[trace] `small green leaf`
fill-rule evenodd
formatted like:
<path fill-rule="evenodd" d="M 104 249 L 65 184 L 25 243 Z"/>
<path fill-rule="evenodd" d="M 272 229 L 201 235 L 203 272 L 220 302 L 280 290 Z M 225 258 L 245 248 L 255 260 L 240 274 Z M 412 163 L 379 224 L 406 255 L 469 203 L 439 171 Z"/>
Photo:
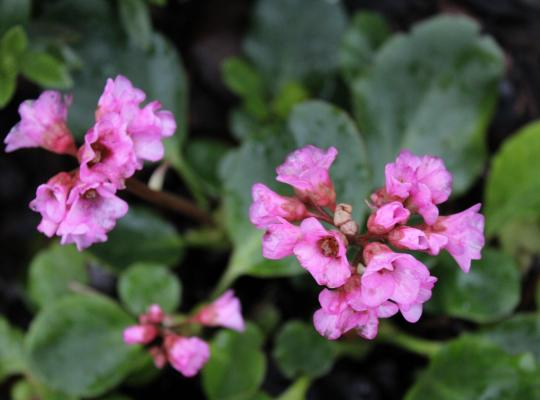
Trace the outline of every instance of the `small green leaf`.
<path fill-rule="evenodd" d="M 23 333 L 17 329 L 11 327 L 8 321 L 1 316 L 0 317 L 0 382 L 10 375 L 22 372 L 25 368 L 24 361 L 24 357 L 22 345 L 23 341 Z"/>
<path fill-rule="evenodd" d="M 149 48 L 152 40 L 152 28 L 150 16 L 147 4 L 142 0 L 118 0 L 120 20 L 124 29 L 133 43 L 145 50 Z"/>
<path fill-rule="evenodd" d="M 301 84 L 294 82 L 289 82 L 281 87 L 273 100 L 271 105 L 273 113 L 280 119 L 286 119 L 295 105 L 305 100 L 309 97 L 309 94 L 305 88 Z"/>
<path fill-rule="evenodd" d="M 320 336 L 311 325 L 298 321 L 291 321 L 284 325 L 277 337 L 273 355 L 281 371 L 290 379 L 295 379 L 305 375 L 311 378 L 322 376 L 329 372 L 332 367 L 334 360 L 334 353 L 332 345 L 328 340 Z"/>
<path fill-rule="evenodd" d="M 15 25 L 24 24 L 28 21 L 31 11 L 31 0 L 0 0 L 0 36 L 5 32 L 11 27 Z"/>
<path fill-rule="evenodd" d="M 414 384 L 406 396 L 405 400 L 425 400 L 429 399 L 446 400 L 477 400 L 481 399 L 498 400 L 519 400 L 540 398 L 540 372 L 537 366 L 526 361 L 523 357 L 509 355 L 496 345 L 484 340 L 474 339 L 467 336 L 450 343 L 433 358 L 428 368 Z"/>
<path fill-rule="evenodd" d="M 0 108 L 5 107 L 11 99 L 15 91 L 16 87 L 16 80 L 17 76 L 16 73 L 3 71 L 0 67 Z"/>
<path fill-rule="evenodd" d="M 97 295 L 74 295 L 69 297 L 65 297 L 50 305 L 40 312 L 31 325 L 25 341 L 25 346 L 31 372 L 53 388 L 71 395 L 93 397 L 104 393 L 118 384 L 132 369 L 135 361 L 142 350 L 136 346 L 127 346 L 122 339 L 122 333 L 125 327 L 133 324 L 134 320 L 121 310 L 119 306 L 107 298 Z"/>
<path fill-rule="evenodd" d="M 174 311 L 180 304 L 181 290 L 181 285 L 179 280 L 165 267 L 158 264 L 140 263 L 136 263 L 121 274 L 118 285 L 120 298 L 124 304 L 132 314 L 139 315 L 147 311 L 148 307 L 153 304 L 159 304 L 165 312 L 170 313 Z"/>
<path fill-rule="evenodd" d="M 540 169 L 540 159 L 538 155 L 540 151 L 540 122 L 533 122 L 520 130 L 506 141 L 493 159 L 491 170 L 486 187 L 486 230 L 488 235 L 493 235 L 505 230 L 508 223 L 517 220 L 529 220 L 540 216 L 540 176 L 534 172 Z"/>
<path fill-rule="evenodd" d="M 11 389 L 11 400 L 37 400 L 35 399 L 44 400 L 78 400 L 77 397 L 67 395 L 49 388 L 44 385 L 40 382 L 37 382 L 34 377 L 31 382 L 26 380 L 19 380 Z"/>
<path fill-rule="evenodd" d="M 183 256 L 184 251 L 182 238 L 177 233 L 174 227 L 156 214 L 144 208 L 130 207 L 128 214 L 117 222 L 115 229 L 110 232 L 108 241 L 92 246 L 90 251 L 116 271 L 120 271 L 137 262 L 152 262 L 174 267 Z"/>
<path fill-rule="evenodd" d="M 86 262 L 87 258 L 84 254 L 79 252 L 72 246 L 62 246 L 58 244 L 54 244 L 48 248 L 39 252 L 33 259 L 29 268 L 28 289 L 30 297 L 35 304 L 40 307 L 46 306 L 61 297 L 73 293 L 70 289 L 70 283 L 76 283 L 85 284 L 89 281 L 86 269 Z"/>
<path fill-rule="evenodd" d="M 433 291 L 433 296 L 428 305 L 430 310 L 456 317 L 468 319 L 480 323 L 484 323 L 498 320 L 512 313 L 520 298 L 520 278 L 517 266 L 512 258 L 503 252 L 487 248 L 483 250 L 482 259 L 478 261 L 473 261 L 470 272 L 466 274 L 461 271 L 456 263 L 449 255 L 445 254 L 440 257 L 438 265 L 432 270 L 432 274 L 437 277 L 438 281 Z"/>
<path fill-rule="evenodd" d="M 311 380 L 307 377 L 301 377 L 291 384 L 287 390 L 279 396 L 276 400 L 301 400 L 306 399 L 307 393 Z"/>
<path fill-rule="evenodd" d="M 261 334 L 255 326 L 248 324 L 245 333 L 240 333 L 228 330 L 223 330 L 216 335 L 211 343 L 211 355 L 210 359 L 203 369 L 202 376 L 203 388 L 209 400 L 249 400 L 257 391 L 264 377 L 266 366 L 264 354 L 261 349 L 263 339 Z"/>
<path fill-rule="evenodd" d="M 15 26 L 6 32 L 3 36 L 0 43 L 0 53 L 4 57 L 9 55 L 17 59 L 21 56 L 26 49 L 28 45 L 28 40 L 25 30 L 20 26 Z"/>
<path fill-rule="evenodd" d="M 340 50 L 340 62 L 343 75 L 348 82 L 352 83 L 355 79 L 360 77 L 366 73 L 372 65 L 378 49 L 386 40 L 391 35 L 391 31 L 386 20 L 380 15 L 376 13 L 367 11 L 368 12 L 360 12 L 354 15 L 347 30 L 344 35 Z"/>
<path fill-rule="evenodd" d="M 339 154 L 329 171 L 335 188 L 338 202 L 352 204 L 353 212 L 357 220 L 361 219 L 366 208 L 366 201 L 373 187 L 366 146 L 352 119 L 343 111 L 331 104 L 320 101 L 307 101 L 295 107 L 289 118 L 288 125 L 296 141 L 296 148 L 311 144 L 325 149 L 331 146 L 337 147 Z"/>
<path fill-rule="evenodd" d="M 54 57 L 46 53 L 28 50 L 22 56 L 20 64 L 21 73 L 28 79 L 38 84 L 47 88 L 66 89 L 71 88 L 73 84 L 73 81 L 65 65 L 60 61 Z"/>
<path fill-rule="evenodd" d="M 480 26 L 473 21 L 464 17 L 438 16 L 414 25 L 411 33 L 395 35 L 386 41 L 376 55 L 369 73 L 355 80 L 351 87 L 356 117 L 361 131 L 366 137 L 369 153 L 373 155 L 372 161 L 375 184 L 379 186 L 384 183 L 384 167 L 386 163 L 393 161 L 400 150 L 407 148 L 419 155 L 432 154 L 443 158 L 447 167 L 453 175 L 454 193 L 462 193 L 476 179 L 483 169 L 486 152 L 484 134 L 494 110 L 498 83 L 503 71 L 503 58 L 501 50 L 490 37 L 480 35 Z"/>

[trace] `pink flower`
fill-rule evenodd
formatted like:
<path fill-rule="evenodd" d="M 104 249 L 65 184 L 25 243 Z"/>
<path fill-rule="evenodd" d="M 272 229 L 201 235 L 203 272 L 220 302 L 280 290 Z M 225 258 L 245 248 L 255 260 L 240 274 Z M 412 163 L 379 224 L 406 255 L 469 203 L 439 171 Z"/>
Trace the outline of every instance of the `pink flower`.
<path fill-rule="evenodd" d="M 73 187 L 69 195 L 67 202 L 69 209 L 64 218 L 58 227 L 57 234 L 62 237 L 60 244 L 75 243 L 79 251 L 97 242 L 103 242 L 107 240 L 107 234 L 115 225 L 117 219 L 122 217 L 128 212 L 128 207 L 127 203 L 115 195 L 116 188 L 111 183 L 88 183 L 80 182 Z"/>
<path fill-rule="evenodd" d="M 163 311 L 158 304 L 153 304 L 148 307 L 147 313 L 142 314 L 139 318 L 139 322 L 142 324 L 160 324 L 164 320 L 165 316 Z"/>
<path fill-rule="evenodd" d="M 396 253 L 389 251 L 374 255 L 369 262 L 361 278 L 362 286 L 362 300 L 368 307 L 375 307 L 390 299 L 406 310 L 411 306 L 415 305 L 421 313 L 421 304 L 429 298 L 431 294 L 431 289 L 436 281 L 436 278 L 430 276 L 429 271 L 424 265 L 409 254 Z M 404 315 L 408 320 L 412 318 L 405 311 Z M 419 317 L 418 310 L 415 310 L 415 314 Z"/>
<path fill-rule="evenodd" d="M 333 231 L 327 231 L 316 218 L 311 217 L 304 220 L 300 226 L 302 237 L 295 246 L 293 251 L 302 267 L 309 271 L 319 285 L 323 285 L 333 288 L 343 285 L 351 275 L 351 269 L 346 254 L 346 248 L 343 237 L 339 232 Z"/>
<path fill-rule="evenodd" d="M 397 248 L 401 249 L 420 250 L 425 250 L 429 248 L 429 243 L 428 238 L 425 232 L 419 229 L 413 227 L 405 226 L 401 226 L 394 229 L 388 234 L 388 238 L 391 244 Z"/>
<path fill-rule="evenodd" d="M 245 329 L 244 321 L 241 312 L 241 304 L 238 298 L 234 296 L 234 290 L 228 290 L 212 303 L 201 309 L 195 317 L 195 319 L 204 325 L 211 326 L 221 326 L 241 332 Z"/>
<path fill-rule="evenodd" d="M 398 156 L 394 163 L 387 164 L 385 168 L 386 184 L 386 192 L 391 196 L 396 196 L 404 200 L 408 199 L 411 209 L 418 212 L 424 219 L 428 225 L 432 225 L 438 217 L 438 210 L 436 205 L 446 201 L 451 193 L 452 177 L 445 167 L 443 160 L 437 157 L 427 156 L 419 157 L 407 150 L 403 150 Z"/>
<path fill-rule="evenodd" d="M 405 208 L 401 202 L 395 201 L 384 205 L 379 208 L 372 214 L 370 216 L 367 223 L 369 231 L 376 234 L 383 234 L 388 232 L 393 229 L 396 224 L 406 223 L 410 215 L 410 211 Z"/>
<path fill-rule="evenodd" d="M 123 332 L 123 339 L 126 344 L 148 344 L 157 337 L 158 331 L 153 325 L 144 324 L 142 325 L 134 325 L 126 328 Z"/>
<path fill-rule="evenodd" d="M 262 253 L 264 258 L 278 260 L 293 254 L 294 248 L 302 236 L 301 228 L 290 223 L 281 217 L 277 217 L 279 223 L 270 224 L 262 240 Z"/>
<path fill-rule="evenodd" d="M 309 145 L 290 153 L 285 162 L 276 169 L 278 181 L 289 184 L 295 188 L 298 195 L 303 199 L 308 199 L 315 204 L 319 206 L 327 206 L 331 208 L 335 206 L 335 191 L 329 173 L 329 169 L 338 154 L 337 148 L 331 147 L 326 151 L 311 145 Z"/>
<path fill-rule="evenodd" d="M 18 149 L 23 148 L 41 147 L 53 152 L 60 154 L 76 154 L 76 147 L 71 133 L 66 124 L 67 114 L 67 110 L 72 98 L 67 96 L 63 98 L 59 92 L 53 91 L 44 91 L 36 101 L 28 100 L 23 102 L 19 107 L 19 113 L 21 117 L 21 121 L 13 127 L 5 139 L 6 151 L 11 152 Z"/>
<path fill-rule="evenodd" d="M 98 108 L 96 112 L 96 120 L 98 120 L 104 115 L 112 112 L 117 113 L 122 113 L 126 106 L 131 107 L 138 107 L 144 100 L 146 96 L 142 90 L 133 87 L 132 83 L 126 77 L 119 75 L 114 79 L 108 79 L 103 93 L 98 101 Z"/>
<path fill-rule="evenodd" d="M 255 183 L 252 188 L 252 194 L 253 202 L 250 208 L 249 213 L 251 222 L 258 228 L 266 228 L 271 224 L 278 223 L 278 216 L 290 221 L 300 220 L 308 213 L 303 203 L 296 198 L 281 196 L 274 192 L 264 185 L 260 183 Z"/>
<path fill-rule="evenodd" d="M 170 335 L 165 338 L 165 346 L 167 353 L 167 357 L 171 365 L 177 370 L 187 377 L 195 376 L 208 360 L 210 355 L 210 350 L 207 343 L 197 337 L 185 337 Z"/>
<path fill-rule="evenodd" d="M 138 165 L 133 147 L 133 143 L 126 130 L 126 122 L 121 119 L 119 115 L 110 113 L 103 116 L 85 135 L 85 143 L 81 148 L 79 152 L 80 164 L 80 176 L 82 181 L 87 182 L 102 182 L 107 180 L 112 183 L 118 188 L 124 188 L 124 179 L 133 175 Z"/>
<path fill-rule="evenodd" d="M 59 225 L 64 219 L 67 209 L 67 200 L 71 189 L 76 179 L 73 174 L 62 172 L 53 177 L 45 184 L 38 186 L 36 193 L 36 198 L 31 202 L 29 206 L 32 210 L 41 214 L 42 219 L 37 229 L 48 237 L 55 235 Z"/>
<path fill-rule="evenodd" d="M 470 270 L 471 260 L 477 260 L 481 258 L 481 251 L 484 245 L 484 216 L 478 212 L 482 204 L 476 204 L 468 209 L 459 213 L 448 216 L 439 217 L 434 225 L 429 232 L 430 242 L 434 242 L 442 236 L 446 237 L 447 241 L 443 248 L 448 251 L 456 261 L 462 270 L 467 273 Z M 437 254 L 434 249 L 432 254 Z"/>

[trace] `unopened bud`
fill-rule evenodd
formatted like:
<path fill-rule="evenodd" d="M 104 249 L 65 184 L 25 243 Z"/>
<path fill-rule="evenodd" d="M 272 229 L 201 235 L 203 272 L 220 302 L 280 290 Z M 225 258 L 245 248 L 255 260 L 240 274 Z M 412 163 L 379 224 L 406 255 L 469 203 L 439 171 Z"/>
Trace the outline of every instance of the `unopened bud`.
<path fill-rule="evenodd" d="M 348 204 L 343 203 L 339 203 L 336 207 L 334 215 L 334 224 L 338 227 L 352 220 L 352 206 Z"/>
<path fill-rule="evenodd" d="M 360 262 L 359 264 L 358 262 L 356 269 L 358 274 L 361 275 L 363 274 L 366 268 L 365 265 Z"/>
<path fill-rule="evenodd" d="M 345 223 L 339 227 L 341 232 L 345 235 L 350 236 L 354 236 L 358 233 L 358 229 L 359 227 L 357 223 L 352 220 Z"/>

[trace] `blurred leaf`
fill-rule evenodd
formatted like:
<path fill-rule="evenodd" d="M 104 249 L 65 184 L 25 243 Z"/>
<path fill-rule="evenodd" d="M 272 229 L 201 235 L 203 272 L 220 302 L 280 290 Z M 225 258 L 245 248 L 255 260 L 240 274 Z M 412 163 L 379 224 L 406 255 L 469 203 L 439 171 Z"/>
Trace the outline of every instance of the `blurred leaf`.
<path fill-rule="evenodd" d="M 329 372 L 332 367 L 334 360 L 334 354 L 331 342 L 319 335 L 311 325 L 298 321 L 289 321 L 282 328 L 276 338 L 273 356 L 277 362 L 278 366 L 287 378 L 292 379 L 298 378 L 305 375 L 311 378 L 322 376 Z"/>
<path fill-rule="evenodd" d="M 166 313 L 171 313 L 179 306 L 181 294 L 181 284 L 177 277 L 170 272 L 167 268 L 159 264 L 143 263 L 137 263 L 122 273 L 119 279 L 118 287 L 120 298 L 129 311 L 135 315 L 139 315 L 147 311 L 148 307 L 153 304 L 159 304 Z"/>
<path fill-rule="evenodd" d="M 3 71 L 0 67 L 0 108 L 4 107 L 11 99 L 15 91 L 16 87 L 16 80 L 17 76 L 16 73 Z"/>
<path fill-rule="evenodd" d="M 23 333 L 16 329 L 10 326 L 9 322 L 2 316 L 0 316 L 0 382 L 10 375 L 22 372 L 25 368 L 24 361 L 24 356 L 22 347 L 23 337 Z"/>
<path fill-rule="evenodd" d="M 433 154 L 443 158 L 447 167 L 453 173 L 454 192 L 461 193 L 476 179 L 482 170 L 486 153 L 484 139 L 484 133 L 494 110 L 497 85 L 503 71 L 503 59 L 501 51 L 490 37 L 479 35 L 479 26 L 471 20 L 461 17 L 439 16 L 416 25 L 408 35 L 396 35 L 386 41 L 376 56 L 370 73 L 356 80 L 352 86 L 355 111 L 361 131 L 366 135 L 369 153 L 375 155 L 372 160 L 375 183 L 381 186 L 384 182 L 384 165 L 393 160 L 401 149 L 407 148 L 418 154 Z"/>
<path fill-rule="evenodd" d="M 337 195 L 337 202 L 352 204 L 353 212 L 357 220 L 361 219 L 366 208 L 365 201 L 373 188 L 366 146 L 354 123 L 345 112 L 330 104 L 320 101 L 309 101 L 296 106 L 289 118 L 288 125 L 296 141 L 297 148 L 310 144 L 323 148 L 333 146 L 338 149 L 339 154 L 330 171 Z"/>
<path fill-rule="evenodd" d="M 215 196 L 219 196 L 221 192 L 221 183 L 218 174 L 219 165 L 225 154 L 231 147 L 224 142 L 214 139 L 199 138 L 190 140 L 186 144 L 186 160 L 203 182 L 208 192 Z"/>
<path fill-rule="evenodd" d="M 501 322 L 491 327 L 485 329 L 478 334 L 482 338 L 487 339 L 495 343 L 511 354 L 515 355 L 525 353 L 529 353 L 533 355 L 538 365 L 540 365 L 540 314 L 518 314 L 507 320 Z"/>
<path fill-rule="evenodd" d="M 261 124 L 252 116 L 248 114 L 245 110 L 241 109 L 233 109 L 229 115 L 229 126 L 231 131 L 233 135 L 237 140 L 242 141 L 247 138 L 253 136 L 256 132 L 260 130 Z"/>
<path fill-rule="evenodd" d="M 14 384 L 11 389 L 11 400 L 33 400 L 36 394 L 33 388 L 29 382 L 25 380 L 20 380 Z"/>
<path fill-rule="evenodd" d="M 70 283 L 75 282 L 85 285 L 88 281 L 88 275 L 86 269 L 86 255 L 77 251 L 74 246 L 62 246 L 56 243 L 38 253 L 32 260 L 29 268 L 28 289 L 29 295 L 32 301 L 39 307 L 44 307 L 61 297 L 69 294 L 73 294 L 69 287 Z"/>
<path fill-rule="evenodd" d="M 115 229 L 108 234 L 109 238 L 107 242 L 93 245 L 90 251 L 116 271 L 120 271 L 137 262 L 152 262 L 174 267 L 183 256 L 184 251 L 182 238 L 176 231 L 173 225 L 148 209 L 136 207 L 130 207 L 128 214 L 124 217 L 118 220 Z"/>
<path fill-rule="evenodd" d="M 112 394 L 104 397 L 100 398 L 100 400 L 131 400 L 131 397 L 128 397 L 121 394 Z"/>
<path fill-rule="evenodd" d="M 0 51 L 3 57 L 9 55 L 17 59 L 17 58 L 21 56 L 26 49 L 28 45 L 28 39 L 26 34 L 24 30 L 21 26 L 15 26 L 8 30 L 2 37 L 0 44 Z"/>
<path fill-rule="evenodd" d="M 491 342 L 465 337 L 450 343 L 433 358 L 428 368 L 414 384 L 404 399 L 409 400 L 422 400 L 426 399 L 449 400 L 477 400 L 481 399 L 498 400 L 518 400 L 540 398 L 540 373 L 533 361 L 532 365 L 525 357 L 509 355 Z"/>
<path fill-rule="evenodd" d="M 502 230 L 498 230 L 500 243 L 505 252 L 513 256 L 519 263 L 522 270 L 527 269 L 531 264 L 533 257 L 540 252 L 540 214 L 535 217 L 519 217 L 513 218 L 507 222 Z"/>
<path fill-rule="evenodd" d="M 118 0 L 119 11 L 120 15 L 120 20 L 124 29 L 133 43 L 145 50 L 149 48 L 152 40 L 152 29 L 151 20 L 147 4 L 142 0 Z"/>
<path fill-rule="evenodd" d="M 28 50 L 23 54 L 20 66 L 22 74 L 28 79 L 46 88 L 66 89 L 73 86 L 73 81 L 67 69 L 63 63 L 54 57 L 46 53 Z"/>
<path fill-rule="evenodd" d="M 275 93 L 283 85 L 291 81 L 298 81 L 305 82 L 310 79 L 315 83 L 320 84 L 320 78 L 333 73 L 338 63 L 338 48 L 346 23 L 346 17 L 342 8 L 341 3 L 322 0 L 311 0 L 308 5 L 304 0 L 259 0 L 256 4 L 250 31 L 245 41 L 245 50 L 247 55 L 256 66 Z"/>
<path fill-rule="evenodd" d="M 76 397 L 66 395 L 57 391 L 52 390 L 33 380 L 31 384 L 28 380 L 20 380 L 13 385 L 11 389 L 11 400 L 37 400 L 35 399 L 44 400 L 77 400 Z"/>
<path fill-rule="evenodd" d="M 211 355 L 210 359 L 203 369 L 202 376 L 203 388 L 209 400 L 236 400 L 251 399 L 261 384 L 265 374 L 266 366 L 265 356 L 261 349 L 263 338 L 260 332 L 254 325 L 248 324 L 245 333 L 240 333 L 228 330 L 222 330 L 214 337 L 211 343 Z"/>
<path fill-rule="evenodd" d="M 25 31 L 19 26 L 15 26 L 7 31 L 0 39 L 0 108 L 8 104 L 14 94 L 16 89 L 17 75 L 18 75 L 21 55 L 27 47 L 27 37 Z M 6 6 L 0 1 L 0 12 Z M 10 4 L 9 0 L 6 4 Z"/>
<path fill-rule="evenodd" d="M 486 230 L 488 235 L 493 235 L 505 230 L 508 223 L 517 220 L 529 220 L 540 216 L 540 178 L 536 171 L 540 170 L 540 159 L 538 155 L 540 151 L 540 122 L 534 122 L 521 129 L 506 141 L 493 159 L 490 173 L 486 187 Z"/>
<path fill-rule="evenodd" d="M 248 399 L 250 400 L 272 400 L 272 397 L 265 393 L 261 391 L 262 392 L 258 392 L 253 396 Z"/>
<path fill-rule="evenodd" d="M 0 36 L 11 27 L 15 25 L 21 24 L 25 24 L 28 20 L 30 16 L 31 10 L 31 0 L 0 0 Z"/>
<path fill-rule="evenodd" d="M 350 83 L 367 73 L 374 61 L 377 51 L 392 33 L 386 19 L 377 13 L 368 11 L 363 11 L 354 15 L 343 38 L 340 49 L 340 62 L 342 73 L 346 80 Z"/>
<path fill-rule="evenodd" d="M 100 395 L 117 385 L 133 369 L 133 363 L 142 349 L 136 346 L 128 346 L 123 343 L 122 336 L 123 329 L 135 322 L 119 306 L 107 298 L 97 295 L 76 295 L 65 297 L 45 308 L 33 321 L 25 341 L 25 345 L 32 373 L 52 387 L 68 394 L 91 397 Z"/>
<path fill-rule="evenodd" d="M 246 61 L 236 57 L 232 57 L 225 60 L 222 66 L 222 73 L 224 82 L 231 91 L 237 95 L 243 100 L 246 111 L 250 114 L 259 119 L 265 118 L 268 113 L 265 96 L 265 90 L 264 81 L 262 77 L 256 69 Z"/>
<path fill-rule="evenodd" d="M 470 272 L 466 274 L 462 272 L 454 260 L 447 254 L 440 256 L 438 265 L 432 270 L 432 274 L 439 279 L 433 291 L 433 296 L 428 306 L 430 310 L 455 317 L 467 319 L 480 323 L 484 323 L 498 320 L 512 313 L 520 298 L 520 278 L 517 266 L 511 256 L 500 251 L 488 248 L 484 248 L 481 260 L 473 261 Z"/>
<path fill-rule="evenodd" d="M 280 88 L 272 102 L 272 109 L 274 114 L 280 119 L 286 119 L 295 105 L 308 98 L 309 94 L 305 88 L 301 84 L 294 82 L 289 82 Z"/>
<path fill-rule="evenodd" d="M 308 389 L 311 382 L 309 378 L 305 377 L 302 377 L 298 379 L 286 389 L 286 391 L 279 396 L 276 400 L 301 400 L 306 399 Z"/>

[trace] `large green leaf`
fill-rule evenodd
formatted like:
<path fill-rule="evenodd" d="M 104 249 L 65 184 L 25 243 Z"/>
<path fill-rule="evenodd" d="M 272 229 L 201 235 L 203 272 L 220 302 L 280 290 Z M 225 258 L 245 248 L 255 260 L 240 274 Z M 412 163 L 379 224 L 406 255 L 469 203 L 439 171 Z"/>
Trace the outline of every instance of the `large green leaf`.
<path fill-rule="evenodd" d="M 184 254 L 183 241 L 172 225 L 153 212 L 143 208 L 131 207 L 128 214 L 117 222 L 115 229 L 110 232 L 107 242 L 93 245 L 90 251 L 115 270 L 121 270 L 136 262 L 153 262 L 175 267 Z"/>
<path fill-rule="evenodd" d="M 345 112 L 330 104 L 320 101 L 307 101 L 296 106 L 289 117 L 288 126 L 295 139 L 296 147 L 302 147 L 309 144 L 324 148 L 332 146 L 336 147 L 340 153 L 329 171 L 335 187 L 338 203 L 347 203 L 353 205 L 353 213 L 357 219 L 363 216 L 366 206 L 365 201 L 372 189 L 371 173 L 365 144 L 354 123 Z"/>
<path fill-rule="evenodd" d="M 537 172 L 540 168 L 540 159 L 538 155 L 540 151 L 540 122 L 534 122 L 522 129 L 505 142 L 492 161 L 492 165 L 486 188 L 486 229 L 488 234 L 492 235 L 505 230 L 506 225 L 517 219 L 524 220 L 540 217 L 540 177 Z"/>
<path fill-rule="evenodd" d="M 46 306 L 61 297 L 73 293 L 70 289 L 70 284 L 74 283 L 85 284 L 88 282 L 88 275 L 85 267 L 87 258 L 84 254 L 77 251 L 74 246 L 62 246 L 58 244 L 53 244 L 52 246 L 38 253 L 33 259 L 30 265 L 28 283 L 28 289 L 30 297 L 34 303 L 40 307 Z"/>
<path fill-rule="evenodd" d="M 0 383 L 9 375 L 19 373 L 24 370 L 24 356 L 22 347 L 23 339 L 23 333 L 11 326 L 7 320 L 0 316 Z"/>
<path fill-rule="evenodd" d="M 263 380 L 266 368 L 266 362 L 264 354 L 261 350 L 263 338 L 258 329 L 253 325 L 248 324 L 245 333 L 240 333 L 228 330 L 223 330 L 216 335 L 211 343 L 211 355 L 210 359 L 203 369 L 202 374 L 203 388 L 209 400 L 249 400 L 256 392 Z"/>
<path fill-rule="evenodd" d="M 433 297 L 427 305 L 431 311 L 435 311 L 442 314 L 463 318 L 482 323 L 498 320 L 512 313 L 520 298 L 520 275 L 515 261 L 508 254 L 488 248 L 483 250 L 482 259 L 478 261 L 473 261 L 470 272 L 466 274 L 462 272 L 456 263 L 449 255 L 445 254 L 439 257 L 438 265 L 432 270 L 432 274 L 437 277 L 438 281 L 433 291 Z"/>
<path fill-rule="evenodd" d="M 76 295 L 69 297 L 65 297 L 54 303 L 40 312 L 32 324 L 25 341 L 25 345 L 31 371 L 51 387 L 71 395 L 94 397 L 100 395 L 115 386 L 132 370 L 134 363 L 141 350 L 136 346 L 127 346 L 122 339 L 123 328 L 135 322 L 118 306 L 110 300 L 98 295 Z"/>
<path fill-rule="evenodd" d="M 465 337 L 449 344 L 432 359 L 428 368 L 415 383 L 404 399 L 409 400 L 477 400 L 481 399 L 498 400 L 519 400 L 540 398 L 540 372 L 534 362 L 524 357 L 510 355 L 496 345 L 486 341 Z"/>
<path fill-rule="evenodd" d="M 44 52 L 31 51 L 29 50 L 23 54 L 20 64 L 21 73 L 28 79 L 46 88 L 67 89 L 73 85 L 73 81 L 64 63 L 56 58 Z"/>
<path fill-rule="evenodd" d="M 11 387 L 11 400 L 37 400 L 35 399 L 44 400 L 78 400 L 78 398 L 50 389 L 34 379 L 31 382 L 27 380 L 20 380 Z"/>
<path fill-rule="evenodd" d="M 331 342 L 321 336 L 315 331 L 311 325 L 298 321 L 291 321 L 283 326 L 276 339 L 273 355 L 281 371 L 290 379 L 298 378 L 304 375 L 313 378 L 321 376 L 327 373 L 332 368 L 335 353 Z"/>
<path fill-rule="evenodd" d="M 346 23 L 345 14 L 340 3 L 321 0 L 314 0 L 307 2 L 303 0 L 259 0 L 255 8 L 252 24 L 245 42 L 245 51 L 248 56 L 262 73 L 272 89 L 277 90 L 284 84 L 290 81 L 303 81 L 311 79 L 317 83 L 321 83 L 321 78 L 333 73 L 338 63 L 338 48 Z"/>
<path fill-rule="evenodd" d="M 372 156 L 375 180 L 378 185 L 384 184 L 384 165 L 393 160 L 401 149 L 407 148 L 418 154 L 432 154 L 442 157 L 453 175 L 455 192 L 463 192 L 481 172 L 485 157 L 484 133 L 495 106 L 497 84 L 503 69 L 503 58 L 500 50 L 492 39 L 479 34 L 479 26 L 471 20 L 461 17 L 439 16 L 416 25 L 408 35 L 396 35 L 387 40 L 375 57 L 372 69 L 353 83 L 352 91 L 356 114 L 361 130 L 366 136 L 369 152 Z"/>
<path fill-rule="evenodd" d="M 118 3 L 120 18 L 122 24 L 131 41 L 145 50 L 149 48 L 152 38 L 152 26 L 148 7 L 144 0 L 119 0 Z"/>
<path fill-rule="evenodd" d="M 118 285 L 119 294 L 122 301 L 132 314 L 139 315 L 147 311 L 148 307 L 153 304 L 159 304 L 165 312 L 170 313 L 174 311 L 180 304 L 181 287 L 180 281 L 166 267 L 159 264 L 140 263 L 136 263 L 121 274 Z"/>

